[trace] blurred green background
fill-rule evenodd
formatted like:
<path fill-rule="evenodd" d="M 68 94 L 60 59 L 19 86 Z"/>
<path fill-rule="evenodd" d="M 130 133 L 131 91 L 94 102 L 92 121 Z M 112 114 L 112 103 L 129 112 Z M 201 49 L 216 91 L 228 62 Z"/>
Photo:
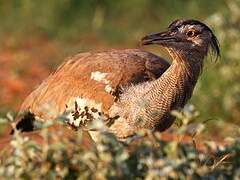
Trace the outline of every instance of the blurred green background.
<path fill-rule="evenodd" d="M 201 114 L 200 121 L 213 120 L 217 120 L 213 122 L 240 124 L 240 21 L 240 0 L 220 0 L 216 1 L 202 0 L 123 0 L 119 1 L 105 0 L 50 0 L 46 1 L 38 0 L 0 0 L 0 49 L 0 70 L 0 111 L 2 116 L 9 111 L 16 111 L 24 98 L 40 82 L 58 65 L 62 62 L 65 57 L 79 52 L 88 51 L 96 51 L 114 48 L 136 48 L 139 40 L 147 33 L 160 31 L 167 27 L 169 23 L 178 18 L 188 18 L 201 20 L 209 25 L 214 31 L 220 42 L 221 48 L 221 59 L 217 62 L 211 61 L 211 57 L 206 60 L 204 69 L 196 88 L 192 99 L 190 103 L 194 104 Z M 159 49 L 159 47 L 150 47 L 145 49 L 154 52 L 170 59 L 166 52 Z"/>

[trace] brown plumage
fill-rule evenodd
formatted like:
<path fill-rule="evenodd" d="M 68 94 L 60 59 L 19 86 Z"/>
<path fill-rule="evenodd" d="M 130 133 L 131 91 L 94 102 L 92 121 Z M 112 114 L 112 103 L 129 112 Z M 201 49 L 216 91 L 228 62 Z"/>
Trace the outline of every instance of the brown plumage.
<path fill-rule="evenodd" d="M 27 131 L 33 129 L 32 121 L 36 116 L 44 120 L 53 119 L 58 115 L 69 111 L 69 123 L 75 126 L 85 126 L 90 121 L 102 118 L 106 121 L 110 131 L 120 138 L 131 136 L 139 129 L 149 129 L 162 131 L 170 127 L 175 118 L 170 114 L 171 110 L 182 108 L 190 98 L 195 85 L 202 69 L 204 57 L 208 54 L 209 48 L 219 55 L 219 46 L 216 38 L 210 29 L 204 24 L 195 20 L 175 20 L 168 28 L 165 32 L 148 35 L 142 39 L 142 45 L 154 44 L 158 44 L 166 48 L 172 57 L 173 61 L 170 67 L 168 62 L 157 56 L 139 49 L 115 50 L 105 52 L 93 53 L 82 53 L 68 59 L 35 90 L 26 99 L 22 105 L 20 112 L 28 110 L 32 113 L 31 118 L 22 118 L 18 123 L 17 128 Z"/>

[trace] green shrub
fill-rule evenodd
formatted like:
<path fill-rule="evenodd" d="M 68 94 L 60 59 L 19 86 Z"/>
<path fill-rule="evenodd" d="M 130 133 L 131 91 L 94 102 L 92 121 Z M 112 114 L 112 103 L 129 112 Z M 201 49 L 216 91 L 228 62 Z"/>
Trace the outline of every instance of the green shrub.
<path fill-rule="evenodd" d="M 104 125 L 100 130 L 100 135 L 93 146 L 87 149 L 81 146 L 82 140 L 82 131 L 79 130 L 74 141 L 67 139 L 60 139 L 56 132 L 48 132 L 47 128 L 41 129 L 41 134 L 47 142 L 47 137 L 52 136 L 57 139 L 57 143 L 40 145 L 26 138 L 24 138 L 17 133 L 15 134 L 11 143 L 14 149 L 12 155 L 5 155 L 0 162 L 0 177 L 4 179 L 54 179 L 58 178 L 63 179 L 155 179 L 219 179 L 236 179 L 240 177 L 240 139 L 231 139 L 230 145 L 218 145 L 213 142 L 206 142 L 203 150 L 196 149 L 194 138 L 203 128 L 204 124 L 191 124 L 199 114 L 190 106 L 182 112 L 173 112 L 178 118 L 178 124 L 183 124 L 173 133 L 179 137 L 188 132 L 193 135 L 193 142 L 183 143 L 177 140 L 168 141 L 162 141 L 160 133 L 153 133 L 146 131 L 140 131 L 135 141 L 131 142 L 120 142 L 112 135 L 104 131 Z"/>

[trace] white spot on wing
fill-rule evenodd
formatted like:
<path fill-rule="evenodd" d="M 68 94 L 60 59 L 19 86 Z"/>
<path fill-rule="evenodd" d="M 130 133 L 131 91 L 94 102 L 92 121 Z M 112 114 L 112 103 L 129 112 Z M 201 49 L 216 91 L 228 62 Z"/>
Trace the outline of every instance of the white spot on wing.
<path fill-rule="evenodd" d="M 108 93 L 110 93 L 114 91 L 114 90 L 108 83 L 105 87 L 105 91 Z"/>
<path fill-rule="evenodd" d="M 103 82 L 104 84 L 108 84 L 109 82 L 106 78 L 106 77 L 108 74 L 109 73 L 104 73 L 97 71 L 93 72 L 91 74 L 91 79 L 92 79 L 99 82 Z"/>
<path fill-rule="evenodd" d="M 99 82 L 106 84 L 105 89 L 105 90 L 107 93 L 111 93 L 114 92 L 114 89 L 109 85 L 110 81 L 106 79 L 106 76 L 110 73 L 104 73 L 97 71 L 93 72 L 91 74 L 91 79 L 92 79 Z"/>

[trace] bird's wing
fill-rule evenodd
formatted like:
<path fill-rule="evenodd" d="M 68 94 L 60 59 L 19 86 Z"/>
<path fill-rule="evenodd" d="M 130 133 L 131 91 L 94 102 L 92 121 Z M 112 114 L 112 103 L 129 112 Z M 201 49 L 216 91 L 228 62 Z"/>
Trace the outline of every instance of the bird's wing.
<path fill-rule="evenodd" d="M 169 63 L 156 55 L 137 49 L 128 49 L 126 50 L 117 50 L 95 53 L 81 53 L 69 58 L 36 89 L 27 97 L 20 108 L 20 112 L 28 110 L 35 115 L 43 119 L 51 119 L 64 112 L 69 106 L 73 106 L 76 98 L 80 98 L 81 103 L 86 103 L 85 100 L 100 106 L 102 112 L 107 113 L 108 109 L 111 107 L 118 96 L 122 87 L 143 82 L 152 80 L 158 78 L 169 67 Z"/>

